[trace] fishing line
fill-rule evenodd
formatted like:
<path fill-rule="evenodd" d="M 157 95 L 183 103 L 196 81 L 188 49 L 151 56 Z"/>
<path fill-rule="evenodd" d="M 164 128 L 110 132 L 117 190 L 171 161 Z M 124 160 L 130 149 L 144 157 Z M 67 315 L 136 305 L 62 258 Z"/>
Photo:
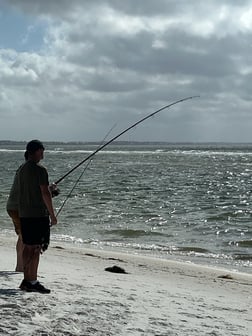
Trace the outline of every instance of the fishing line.
<path fill-rule="evenodd" d="M 92 161 L 93 159 L 91 158 L 87 163 L 80 175 L 74 184 L 72 188 L 66 197 L 58 211 L 56 215 L 57 218 L 58 216 L 62 210 L 65 205 L 67 201 L 71 196 L 72 193 L 81 179 L 83 175 Z M 108 136 L 110 134 L 117 124 L 115 123 L 107 133 L 101 142 L 98 148 L 99 150 L 99 148 L 106 139 Z"/>
<path fill-rule="evenodd" d="M 101 146 L 75 166 L 59 179 L 55 182 L 56 186 L 58 184 L 76 169 L 84 163 L 89 160 L 96 154 L 103 149 L 122 135 L 129 131 L 129 130 L 133 128 L 144 121 L 160 112 L 165 109 L 169 108 L 177 104 L 191 99 L 197 98 L 200 96 L 191 96 L 176 101 L 159 109 L 154 112 L 151 113 L 133 124 L 124 130 L 107 142 Z"/>

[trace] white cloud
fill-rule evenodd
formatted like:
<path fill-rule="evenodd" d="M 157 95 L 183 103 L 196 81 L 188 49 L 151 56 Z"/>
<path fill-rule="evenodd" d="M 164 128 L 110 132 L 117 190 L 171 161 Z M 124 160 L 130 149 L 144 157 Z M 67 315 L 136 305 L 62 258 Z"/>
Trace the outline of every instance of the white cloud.
<path fill-rule="evenodd" d="M 134 135 L 134 140 L 205 141 L 252 141 L 248 126 L 252 121 L 250 112 L 252 63 L 251 58 L 251 21 L 252 1 L 215 1 L 205 2 L 193 1 L 137 1 L 61 1 L 60 7 L 56 1 L 38 0 L 15 0 L 10 3 L 17 9 L 13 14 L 13 23 L 15 26 L 15 15 L 33 16 L 33 24 L 27 23 L 27 33 L 23 38 L 23 47 L 27 46 L 27 50 L 8 49 L 1 45 L 0 54 L 0 113 L 2 118 L 0 128 L 2 138 L 28 139 L 32 137 L 53 140 L 100 140 L 115 121 L 120 129 L 139 118 L 172 101 L 190 95 L 201 95 L 200 99 L 179 105 L 138 128 Z M 45 23 L 43 27 L 43 43 L 32 51 L 32 33 L 40 31 L 41 22 Z M 235 124 L 245 131 L 242 134 L 234 131 Z M 2 11 L 10 5 L 8 1 L 0 0 L 6 7 L 2 6 Z"/>

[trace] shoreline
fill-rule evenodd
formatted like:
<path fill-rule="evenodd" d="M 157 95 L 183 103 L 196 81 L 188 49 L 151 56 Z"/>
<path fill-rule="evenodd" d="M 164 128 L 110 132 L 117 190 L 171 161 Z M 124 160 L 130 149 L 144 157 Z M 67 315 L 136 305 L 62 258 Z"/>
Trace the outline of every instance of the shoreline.
<path fill-rule="evenodd" d="M 206 268 L 210 268 L 214 270 L 221 270 L 225 272 L 237 273 L 243 273 L 252 276 L 252 269 L 250 266 L 246 266 L 232 263 L 222 262 L 222 258 L 218 260 L 207 257 L 197 257 L 199 256 L 192 257 L 183 255 L 179 255 L 167 253 L 157 253 L 153 251 L 139 249 L 133 250 L 127 248 L 102 245 L 98 245 L 88 246 L 80 242 L 76 241 L 66 241 L 58 239 L 53 239 L 53 233 L 52 233 L 50 242 L 49 249 L 56 246 L 62 246 L 67 249 L 76 249 L 82 251 L 87 251 L 100 253 L 113 253 L 145 258 L 154 259 L 177 263 L 181 263 L 186 265 L 197 266 Z M 0 235 L 0 239 L 4 240 L 10 240 L 10 244 L 11 243 L 15 245 L 17 237 L 13 229 L 9 233 L 8 231 L 9 237 L 5 234 Z"/>
<path fill-rule="evenodd" d="M 39 280 L 51 289 L 51 294 L 27 293 L 19 290 L 18 286 L 22 279 L 22 274 L 13 271 L 15 264 L 15 239 L 9 238 L 0 240 L 1 265 L 0 270 L 1 285 L 0 294 L 0 305 L 2 318 L 0 322 L 0 334 L 7 335 L 112 335 L 191 335 L 231 335 L 248 336 L 251 332 L 252 319 L 251 310 L 252 276 L 246 273 L 235 272 L 193 264 L 110 251 L 72 247 L 67 244 L 52 243 L 48 250 L 42 255 L 39 270 Z M 117 266 L 125 270 L 125 274 L 109 272 L 104 268 Z"/>

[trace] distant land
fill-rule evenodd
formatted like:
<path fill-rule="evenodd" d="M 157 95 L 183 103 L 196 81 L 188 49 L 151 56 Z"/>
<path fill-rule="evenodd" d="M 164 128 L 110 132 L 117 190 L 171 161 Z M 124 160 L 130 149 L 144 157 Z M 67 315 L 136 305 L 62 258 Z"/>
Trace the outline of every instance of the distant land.
<path fill-rule="evenodd" d="M 162 145 L 172 144 L 170 145 L 179 144 L 183 144 L 183 143 L 159 141 L 117 141 L 119 140 L 111 142 L 115 145 L 139 145 L 158 144 Z M 94 145 L 101 144 L 101 142 L 99 141 L 46 141 L 42 140 L 43 144 L 54 145 Z M 12 145 L 24 145 L 24 147 L 27 143 L 27 141 L 4 140 L 0 140 L 0 146 L 7 145 L 11 146 Z M 110 141 L 105 141 L 102 143 L 106 143 Z M 189 143 L 184 143 L 187 144 L 191 144 Z"/>
<path fill-rule="evenodd" d="M 98 141 L 43 141 L 44 144 L 50 146 L 58 146 L 62 145 L 69 146 L 91 146 L 96 145 L 100 146 L 109 142 L 109 144 L 113 145 L 124 146 L 149 146 L 153 145 L 162 146 L 173 146 L 171 147 L 179 146 L 179 147 L 183 146 L 187 147 L 191 146 L 208 147 L 212 147 L 223 148 L 228 147 L 241 148 L 246 147 L 250 149 L 252 146 L 252 142 L 220 142 L 182 142 L 160 141 L 120 141 L 116 140 L 111 142 L 109 141 L 100 142 Z M 25 148 L 27 141 L 4 140 L 0 140 L 0 147 L 7 146 L 16 146 Z"/>
<path fill-rule="evenodd" d="M 96 144 L 101 142 L 99 141 L 46 141 L 42 140 L 43 143 L 48 144 L 71 144 L 77 145 L 82 144 L 86 145 L 87 144 Z M 155 141 L 120 141 L 116 140 L 118 141 L 113 141 L 113 143 L 122 144 L 137 144 L 160 143 L 167 144 L 171 143 L 172 144 L 177 142 Z M 17 145 L 23 144 L 27 144 L 28 141 L 24 141 L 6 140 L 0 140 L 0 145 L 8 145 L 19 144 Z"/>
<path fill-rule="evenodd" d="M 205 145 L 225 144 L 227 143 L 208 142 L 204 143 L 190 142 L 180 142 L 158 141 L 124 141 L 116 140 L 111 142 L 111 144 L 118 145 L 156 145 L 198 145 L 196 144 L 202 145 L 206 144 Z M 99 141 L 46 141 L 42 140 L 43 144 L 54 145 L 94 145 L 101 144 L 101 142 Z M 27 141 L 4 140 L 0 140 L 0 146 L 5 145 L 26 145 Z M 102 143 L 106 143 L 110 141 L 105 141 Z"/>
<path fill-rule="evenodd" d="M 43 141 L 42 140 L 43 144 L 54 145 L 96 145 L 102 143 L 99 141 Z M 126 144 L 124 145 L 133 144 L 151 144 L 155 143 L 160 144 L 167 144 L 167 142 L 152 142 L 154 141 L 149 142 L 143 141 L 144 142 L 138 141 L 113 141 L 113 144 L 117 144 L 121 145 Z M 0 145 L 26 145 L 27 143 L 27 141 L 4 140 L 0 140 Z M 103 142 L 106 143 L 106 141 Z"/>

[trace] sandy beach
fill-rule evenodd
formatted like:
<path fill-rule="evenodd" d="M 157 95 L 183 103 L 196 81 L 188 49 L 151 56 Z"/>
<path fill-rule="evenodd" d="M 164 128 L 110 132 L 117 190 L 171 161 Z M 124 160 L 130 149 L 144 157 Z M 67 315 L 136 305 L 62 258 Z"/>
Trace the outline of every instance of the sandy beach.
<path fill-rule="evenodd" d="M 0 277 L 1 281 L 0 294 L 0 335 L 42 335 L 152 335 L 191 335 L 210 335 L 214 336 L 225 335 L 236 335 L 247 336 L 252 335 L 252 275 L 240 273 L 166 260 L 127 254 L 97 250 L 89 250 L 68 245 L 52 243 L 49 249 L 42 255 L 39 270 L 39 280 L 52 290 L 50 294 L 29 293 L 21 291 L 18 287 L 23 277 L 21 273 L 14 272 L 15 264 L 15 237 L 3 238 L 0 243 Z M 116 273 L 104 270 L 105 268 L 118 266 L 127 273 Z"/>

